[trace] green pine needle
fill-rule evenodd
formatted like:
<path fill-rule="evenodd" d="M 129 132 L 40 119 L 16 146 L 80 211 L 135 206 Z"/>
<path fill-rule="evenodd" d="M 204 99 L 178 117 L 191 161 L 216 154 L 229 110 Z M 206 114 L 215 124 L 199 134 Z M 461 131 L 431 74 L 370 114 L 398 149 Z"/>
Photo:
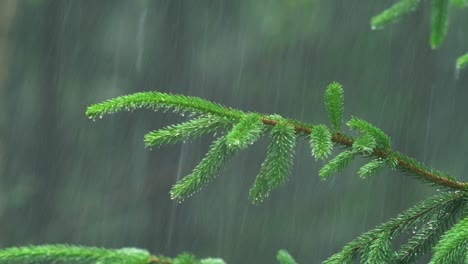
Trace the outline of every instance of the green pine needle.
<path fill-rule="evenodd" d="M 292 170 L 293 166 L 293 160 L 295 151 L 296 139 L 295 131 L 294 127 L 283 123 L 278 123 L 271 129 L 271 138 L 272 140 L 268 148 L 266 158 L 254 183 L 250 190 L 250 198 L 255 203 L 261 202 L 268 196 L 271 191 L 281 185 L 286 181 Z"/>
<path fill-rule="evenodd" d="M 90 247 L 85 247 L 62 245 L 43 245 L 41 246 L 15 247 L 0 250 L 0 263 L 7 263 L 12 264 L 16 263 L 20 264 L 53 263 L 89 263 L 112 264 L 149 264 L 150 254 L 145 250 L 133 248 L 113 249 L 106 249 Z"/>
<path fill-rule="evenodd" d="M 327 157 L 331 154 L 331 152 L 333 145 L 331 138 L 332 138 L 332 135 L 328 128 L 324 125 L 318 125 L 314 127 L 310 137 L 310 143 L 312 151 L 312 156 L 313 156 L 317 159 L 323 159 Z"/>
<path fill-rule="evenodd" d="M 359 169 L 358 173 L 361 178 L 367 178 L 367 177 L 375 175 L 379 173 L 386 167 L 387 163 L 387 161 L 382 159 L 375 159 L 370 162 L 366 164 Z"/>
<path fill-rule="evenodd" d="M 202 160 L 195 168 L 191 174 L 185 177 L 174 185 L 171 190 L 171 198 L 173 199 L 182 200 L 187 197 L 192 195 L 196 192 L 203 186 L 216 177 L 220 172 L 227 160 L 233 156 L 236 152 L 236 150 L 228 147 L 226 136 L 224 136 L 217 139 L 212 145 L 208 152 Z"/>
<path fill-rule="evenodd" d="M 341 125 L 343 121 L 344 101 L 343 90 L 342 85 L 336 82 L 332 82 L 327 88 L 325 94 L 325 102 L 330 121 L 331 121 L 334 132 L 340 131 Z"/>
<path fill-rule="evenodd" d="M 135 109 L 148 108 L 156 110 L 160 108 L 182 113 L 210 114 L 232 118 L 238 119 L 246 115 L 242 111 L 226 107 L 197 97 L 186 96 L 182 95 L 176 95 L 158 92 L 142 92 L 129 95 L 120 96 L 101 103 L 92 105 L 87 108 L 86 115 L 92 120 L 107 114 L 112 114 L 124 110 L 130 111 Z"/>
<path fill-rule="evenodd" d="M 333 174 L 338 172 L 345 168 L 354 158 L 355 156 L 355 152 L 351 151 L 343 151 L 343 152 L 339 154 L 331 160 L 320 170 L 319 174 L 322 179 L 325 180 Z"/>
<path fill-rule="evenodd" d="M 456 66 L 457 70 L 461 70 L 468 66 L 468 53 L 462 56 L 457 59 Z"/>
<path fill-rule="evenodd" d="M 297 263 L 289 253 L 285 250 L 280 250 L 277 255 L 277 260 L 278 260 L 280 264 L 297 264 Z"/>
<path fill-rule="evenodd" d="M 256 114 L 248 114 L 240 120 L 226 136 L 226 141 L 229 148 L 236 149 L 243 149 L 254 143 L 261 135 L 263 131 L 264 126 L 261 120 L 261 116 Z"/>
<path fill-rule="evenodd" d="M 384 149 L 389 149 L 391 145 L 391 141 L 389 137 L 380 129 L 378 128 L 366 121 L 355 117 L 352 117 L 350 121 L 348 121 L 347 125 L 352 129 L 357 130 L 364 134 L 367 134 L 371 136 L 376 140 L 377 144 L 383 148 Z"/>
<path fill-rule="evenodd" d="M 353 141 L 352 149 L 357 152 L 361 152 L 366 154 L 368 155 L 372 153 L 376 147 L 377 143 L 374 137 L 368 134 L 365 134 L 355 139 L 354 143 Z"/>
<path fill-rule="evenodd" d="M 430 263 L 433 264 L 456 263 L 460 263 L 458 260 L 462 259 L 465 255 L 467 251 L 468 243 L 468 217 L 466 217 L 460 221 L 452 227 L 452 229 L 445 233 L 439 243 L 435 246 L 434 250 L 434 254 Z"/>
<path fill-rule="evenodd" d="M 166 144 L 172 144 L 194 138 L 211 133 L 213 133 L 222 128 L 226 128 L 233 124 L 233 119 L 228 118 L 209 115 L 205 115 L 190 121 L 175 125 L 171 125 L 159 130 L 151 132 L 145 135 L 145 146 L 150 147 L 160 146 Z"/>
<path fill-rule="evenodd" d="M 432 48 L 435 49 L 441 46 L 445 38 L 448 28 L 449 9 L 449 5 L 450 1 L 448 0 L 432 0 L 431 22 L 432 26 L 430 43 Z"/>
<path fill-rule="evenodd" d="M 413 11 L 419 6 L 420 0 L 401 0 L 396 3 L 389 8 L 379 14 L 375 16 L 371 19 L 371 25 L 372 29 L 381 29 L 386 25 L 393 22 L 397 21 L 403 16 Z"/>

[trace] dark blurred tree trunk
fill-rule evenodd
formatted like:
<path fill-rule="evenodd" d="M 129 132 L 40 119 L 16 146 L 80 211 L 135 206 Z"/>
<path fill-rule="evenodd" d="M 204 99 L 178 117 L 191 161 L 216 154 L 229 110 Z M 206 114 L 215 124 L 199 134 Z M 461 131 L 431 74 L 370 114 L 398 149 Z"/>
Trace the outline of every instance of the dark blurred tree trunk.
<path fill-rule="evenodd" d="M 6 84 L 10 65 L 11 41 L 11 37 L 10 33 L 12 22 L 15 18 L 17 2 L 16 0 L 5 0 L 0 2 L 0 106 L 4 107 L 0 111 L 0 216 L 2 215 L 5 204 L 4 197 L 3 179 L 4 167 L 3 160 L 4 162 L 4 153 L 7 123 L 7 108 L 9 104 L 6 99 Z"/>

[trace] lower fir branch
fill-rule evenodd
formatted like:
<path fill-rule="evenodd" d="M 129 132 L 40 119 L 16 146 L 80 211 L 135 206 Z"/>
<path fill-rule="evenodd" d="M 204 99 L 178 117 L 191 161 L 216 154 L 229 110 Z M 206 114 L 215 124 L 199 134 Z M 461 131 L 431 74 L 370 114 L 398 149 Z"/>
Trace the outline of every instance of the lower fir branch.
<path fill-rule="evenodd" d="M 113 249 L 107 249 L 91 247 L 85 247 L 65 245 L 43 245 L 40 246 L 16 247 L 0 250 L 0 263 L 17 264 L 55 263 L 91 263 L 114 264 L 139 264 L 158 263 L 151 260 L 156 260 L 145 250 L 133 248 Z"/>
<path fill-rule="evenodd" d="M 45 245 L 8 248 L 0 250 L 0 264 L 47 264 L 51 263 L 58 264 L 87 264 L 91 263 L 102 264 L 226 264 L 222 259 L 216 258 L 209 258 L 199 259 L 189 253 L 184 253 L 180 254 L 174 258 L 152 255 L 146 250 L 134 248 L 110 249 L 65 245 Z"/>
<path fill-rule="evenodd" d="M 323 263 L 330 264 L 355 263 L 352 261 L 359 256 L 366 258 L 369 257 L 370 252 L 377 252 L 374 256 L 387 256 L 393 261 L 394 256 L 389 253 L 388 246 L 388 238 L 392 238 L 421 224 L 426 223 L 437 214 L 441 212 L 443 208 L 451 206 L 456 203 L 465 202 L 466 198 L 466 194 L 462 192 L 446 192 L 434 196 L 421 202 L 394 218 L 388 221 L 374 229 L 363 234 L 349 243 L 339 252 L 332 256 Z M 380 251 L 376 250 L 375 246 L 379 244 L 386 247 Z"/>
<path fill-rule="evenodd" d="M 442 234 L 448 230 L 459 218 L 465 205 L 464 199 L 457 199 L 449 203 L 444 203 L 439 207 L 439 211 L 427 222 L 423 224 L 423 225 L 409 241 L 398 250 L 399 261 L 403 263 L 413 263 L 426 254 L 437 242 Z"/>

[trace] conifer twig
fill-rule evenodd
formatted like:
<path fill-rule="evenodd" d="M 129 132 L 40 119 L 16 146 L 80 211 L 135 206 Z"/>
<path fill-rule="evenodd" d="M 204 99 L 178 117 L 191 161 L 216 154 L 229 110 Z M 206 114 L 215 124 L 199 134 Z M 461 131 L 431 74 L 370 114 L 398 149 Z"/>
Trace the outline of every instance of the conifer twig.
<path fill-rule="evenodd" d="M 91 263 L 91 262 L 107 264 L 113 264 L 122 263 L 133 264 L 166 263 L 159 261 L 160 259 L 150 255 L 148 251 L 135 248 L 111 249 L 107 249 L 91 247 L 87 247 L 64 245 L 42 245 L 40 246 L 14 247 L 0 250 L 0 263 L 21 263 L 25 264 L 30 263 L 74 263 Z"/>
<path fill-rule="evenodd" d="M 363 234 L 343 247 L 341 251 L 332 256 L 326 261 L 323 263 L 328 264 L 354 263 L 353 260 L 358 252 L 365 253 L 370 249 L 369 247 L 377 240 L 382 238 L 382 236 L 395 236 L 403 232 L 414 228 L 418 225 L 423 224 L 428 221 L 436 215 L 441 213 L 446 214 L 445 210 L 448 208 L 449 212 L 453 207 L 461 207 L 460 203 L 464 202 L 465 193 L 461 192 L 446 192 L 434 196 L 421 202 L 397 216 L 382 224 L 376 228 Z M 371 262 L 374 263 L 385 263 L 383 262 Z M 393 258 L 397 258 L 396 254 Z"/>
<path fill-rule="evenodd" d="M 394 158 L 397 166 L 404 170 L 419 176 L 425 180 L 431 183 L 452 189 L 464 191 L 468 189 L 468 183 L 455 180 L 451 177 L 441 177 L 436 171 L 423 167 L 421 163 L 414 164 L 415 161 L 409 157 L 397 152 L 387 152 L 377 148 L 376 147 L 371 155 L 380 158 L 387 158 L 394 153 L 398 155 L 392 157 Z M 352 147 L 354 140 L 350 137 L 344 134 L 338 132 L 332 135 L 332 141 L 345 147 Z M 308 135 L 314 132 L 312 127 L 308 126 L 295 125 L 294 127 L 296 132 Z M 261 120 L 266 125 L 275 126 L 278 122 L 266 117 Z"/>
<path fill-rule="evenodd" d="M 238 123 L 229 138 L 230 143 L 226 144 L 226 153 L 230 153 L 226 158 L 235 152 L 251 144 L 263 133 L 260 127 L 256 127 L 256 120 L 266 126 L 275 126 L 279 124 L 286 124 L 293 127 L 296 134 L 310 136 L 314 129 L 319 126 L 275 115 L 268 115 L 252 112 L 246 112 L 231 108 L 196 97 L 180 95 L 175 95 L 157 92 L 144 92 L 122 96 L 88 107 L 86 114 L 92 119 L 123 110 L 132 110 L 140 108 L 163 109 L 169 109 L 182 114 L 187 113 L 202 116 L 198 119 L 175 126 L 171 126 L 156 132 L 152 132 L 146 136 L 146 145 L 158 145 L 175 142 L 186 138 L 193 137 L 211 132 L 217 127 L 229 126 Z M 353 157 L 357 154 L 361 154 L 378 159 L 372 165 L 389 163 L 391 168 L 396 168 L 416 176 L 429 183 L 454 190 L 468 190 L 468 183 L 458 181 L 453 177 L 429 168 L 417 161 L 390 148 L 390 138 L 378 128 L 363 120 L 353 117 L 347 124 L 352 129 L 356 129 L 371 139 L 375 141 L 373 151 L 353 151 Z M 341 84 L 333 83 L 328 86 L 325 95 L 325 100 L 334 131 L 331 135 L 331 142 L 352 149 L 355 139 L 339 131 L 343 115 L 343 94 Z M 183 192 L 179 195 L 176 190 L 174 198 L 182 198 L 183 194 L 192 194 L 199 189 L 203 183 L 208 182 L 196 176 L 182 181 L 193 179 L 192 183 L 184 187 L 180 184 L 175 186 L 173 190 L 190 189 L 188 193 Z M 215 176 L 223 166 L 224 160 L 215 166 L 210 162 L 197 173 L 201 176 L 208 174 Z M 323 154 L 315 156 L 323 158 L 328 151 L 326 143 L 317 145 Z M 324 128 L 322 127 L 321 135 L 314 138 L 314 142 L 320 142 L 327 133 L 323 133 Z M 220 155 L 222 151 L 214 150 L 214 155 Z M 200 183 L 195 188 L 193 182 Z M 239 141 L 239 145 L 231 143 Z M 373 168 L 377 171 L 382 168 Z"/>
<path fill-rule="evenodd" d="M 147 251 L 143 249 L 135 248 L 109 249 L 93 247 L 88 247 L 60 244 L 54 245 L 43 245 L 33 246 L 15 247 L 0 249 L 0 264 L 17 264 L 58 263 L 85 263 L 108 264 L 226 264 L 222 259 L 216 258 L 209 258 L 199 259 L 189 253 L 182 253 L 173 258 L 156 255 L 152 255 Z"/>

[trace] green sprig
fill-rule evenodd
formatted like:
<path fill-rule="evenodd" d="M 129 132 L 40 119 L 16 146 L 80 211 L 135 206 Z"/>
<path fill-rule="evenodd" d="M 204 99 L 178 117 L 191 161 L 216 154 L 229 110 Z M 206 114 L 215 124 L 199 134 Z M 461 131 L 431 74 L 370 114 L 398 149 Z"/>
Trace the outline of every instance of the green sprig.
<path fill-rule="evenodd" d="M 250 198 L 255 203 L 263 201 L 269 194 L 272 190 L 281 185 L 286 181 L 293 168 L 293 160 L 295 151 L 296 137 L 294 127 L 282 123 L 278 123 L 271 129 L 271 142 L 268 148 L 266 158 L 261 167 L 259 174 L 258 174 L 254 183 L 250 190 Z"/>
<path fill-rule="evenodd" d="M 166 144 L 172 144 L 194 138 L 211 133 L 213 133 L 221 129 L 230 127 L 233 124 L 234 120 L 229 118 L 210 115 L 204 115 L 200 117 L 193 120 L 176 125 L 171 125 L 159 130 L 151 132 L 145 135 L 145 146 L 150 147 L 160 146 Z"/>
<path fill-rule="evenodd" d="M 346 167 L 354 158 L 356 153 L 352 151 L 343 151 L 343 152 L 339 154 L 334 158 L 328 162 L 325 166 L 323 166 L 319 173 L 320 177 L 324 180 L 325 180 L 332 175 L 340 171 Z"/>
<path fill-rule="evenodd" d="M 332 82 L 327 88 L 325 94 L 325 102 L 327 109 L 328 115 L 335 133 L 340 131 L 341 125 L 343 121 L 344 101 L 343 90 L 342 85 L 336 82 Z"/>
<path fill-rule="evenodd" d="M 371 25 L 372 29 L 381 29 L 386 25 L 393 22 L 398 21 L 400 18 L 408 13 L 415 11 L 419 4 L 421 0 L 401 0 L 396 3 L 389 8 L 379 14 L 375 16 L 371 19 Z"/>
<path fill-rule="evenodd" d="M 374 137 L 368 134 L 364 134 L 364 135 L 357 137 L 353 143 L 352 148 L 355 152 L 361 152 L 369 155 L 373 152 L 377 145 L 377 143 Z"/>
<path fill-rule="evenodd" d="M 191 174 L 185 177 L 174 185 L 171 190 L 171 198 L 173 199 L 182 200 L 187 197 L 192 195 L 199 190 L 199 189 L 218 175 L 226 162 L 230 158 L 236 153 L 236 149 L 228 146 L 226 136 L 224 136 L 217 139 L 212 145 L 210 149 L 200 163 L 196 166 Z"/>
<path fill-rule="evenodd" d="M 331 138 L 332 137 L 331 133 L 328 128 L 324 125 L 318 125 L 316 126 L 315 126 L 311 134 L 310 141 L 310 143 L 312 151 L 312 156 L 313 156 L 317 159 L 323 159 L 327 157 L 331 154 L 331 152 L 333 145 Z"/>
<path fill-rule="evenodd" d="M 373 241 L 373 242 L 367 245 L 362 248 L 361 257 L 361 263 L 392 263 L 396 260 L 397 254 L 392 250 L 391 243 L 391 230 L 387 231 L 382 231 Z"/>
<path fill-rule="evenodd" d="M 382 147 L 384 149 L 389 149 L 391 145 L 391 141 L 389 137 L 382 130 L 378 128 L 366 121 L 355 117 L 351 117 L 353 118 L 346 124 L 352 129 L 357 130 L 364 134 L 366 134 L 372 136 L 376 141 L 378 146 Z"/>
<path fill-rule="evenodd" d="M 367 178 L 367 177 L 375 175 L 379 173 L 386 167 L 387 163 L 387 161 L 382 159 L 375 159 L 370 162 L 366 164 L 359 169 L 358 173 L 361 178 Z"/>
<path fill-rule="evenodd" d="M 226 142 L 229 148 L 236 150 L 239 149 L 243 149 L 254 143 L 261 135 L 263 131 L 263 126 L 260 115 L 254 114 L 250 114 L 243 117 L 233 128 L 226 136 Z"/>
<path fill-rule="evenodd" d="M 160 108 L 182 113 L 210 114 L 238 119 L 246 115 L 242 111 L 230 108 L 196 97 L 170 94 L 158 92 L 141 92 L 135 94 L 120 96 L 101 103 L 92 105 L 87 108 L 86 115 L 91 119 L 104 116 L 103 115 L 116 113 L 123 110 L 129 111 L 137 109 L 147 108 L 156 110 Z"/>
<path fill-rule="evenodd" d="M 43 245 L 41 246 L 16 247 L 0 250 L 0 263 L 7 263 L 11 264 L 18 263 L 26 264 L 45 263 L 91 263 L 114 264 L 148 264 L 150 259 L 150 255 L 148 251 L 134 248 L 112 249 L 108 249 L 89 247 L 84 247 L 64 245 Z"/>

